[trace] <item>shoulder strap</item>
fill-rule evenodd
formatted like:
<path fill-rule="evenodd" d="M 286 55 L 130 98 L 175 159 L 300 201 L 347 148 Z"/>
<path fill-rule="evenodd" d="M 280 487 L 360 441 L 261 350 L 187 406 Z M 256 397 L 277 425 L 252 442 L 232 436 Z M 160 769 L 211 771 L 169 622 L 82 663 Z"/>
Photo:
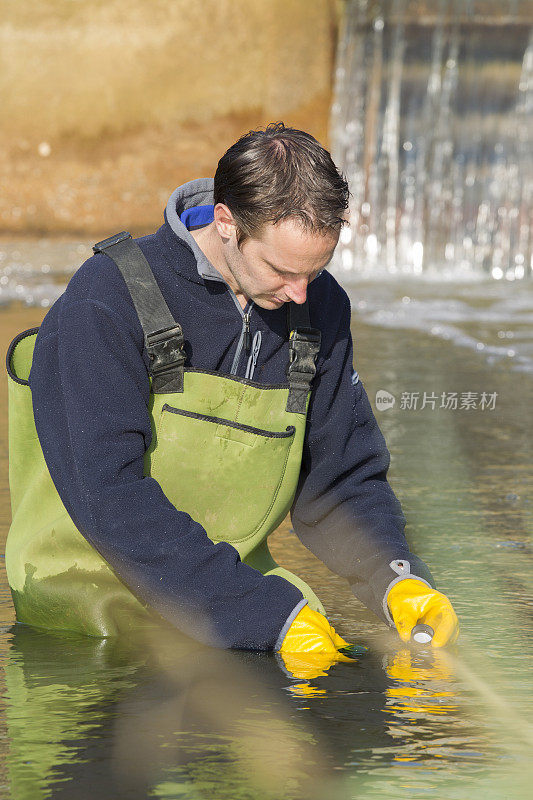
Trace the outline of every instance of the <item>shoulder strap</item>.
<path fill-rule="evenodd" d="M 297 304 L 293 302 L 289 302 L 288 307 L 288 322 L 289 334 L 294 330 L 298 328 L 311 328 L 309 309 L 308 301 L 307 300 L 302 304 Z"/>
<path fill-rule="evenodd" d="M 143 329 L 146 347 L 150 358 L 149 372 L 152 378 L 152 389 L 154 393 L 183 392 L 183 378 L 185 355 L 183 349 L 184 339 L 181 327 L 174 319 L 161 292 L 150 267 L 140 248 L 133 240 L 129 232 L 125 231 L 94 244 L 93 253 L 103 253 L 112 259 L 122 274 L 130 294 Z"/>
<path fill-rule="evenodd" d="M 305 414 L 307 407 L 307 399 L 311 384 L 316 372 L 316 361 L 321 345 L 321 330 L 311 327 L 308 300 L 303 304 L 289 303 L 287 312 L 289 332 L 289 364 L 287 370 L 287 376 L 289 383 L 289 392 L 286 409 L 289 412 Z"/>

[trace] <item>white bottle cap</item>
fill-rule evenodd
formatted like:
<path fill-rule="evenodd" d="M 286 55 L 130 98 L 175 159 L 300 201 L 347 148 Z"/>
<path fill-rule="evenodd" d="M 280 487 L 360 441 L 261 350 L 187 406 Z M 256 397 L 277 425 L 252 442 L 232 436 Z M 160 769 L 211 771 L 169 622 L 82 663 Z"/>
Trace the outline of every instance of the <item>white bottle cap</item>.
<path fill-rule="evenodd" d="M 413 627 L 411 634 L 411 640 L 418 644 L 426 644 L 430 643 L 434 635 L 434 631 L 432 627 L 423 623 L 419 623 Z"/>
<path fill-rule="evenodd" d="M 428 632 L 424 631 L 419 631 L 413 634 L 413 640 L 420 644 L 425 644 L 431 642 L 432 636 Z"/>

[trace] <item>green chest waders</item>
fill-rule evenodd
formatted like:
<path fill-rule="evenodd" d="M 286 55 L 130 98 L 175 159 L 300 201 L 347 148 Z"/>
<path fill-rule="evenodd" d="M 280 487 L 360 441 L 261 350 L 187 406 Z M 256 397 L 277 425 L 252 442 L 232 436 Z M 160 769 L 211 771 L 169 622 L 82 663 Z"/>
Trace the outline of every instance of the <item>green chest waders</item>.
<path fill-rule="evenodd" d="M 306 582 L 276 564 L 267 548 L 267 537 L 280 525 L 291 507 L 299 477 L 311 381 L 320 344 L 320 332 L 310 327 L 307 306 L 289 305 L 289 361 L 286 384 L 264 385 L 220 373 L 184 368 L 182 328 L 174 320 L 140 249 L 125 232 L 95 245 L 95 252 L 105 252 L 118 266 L 130 292 L 142 326 L 151 363 L 150 411 L 153 439 L 145 458 L 144 473 L 156 479 L 173 505 L 203 525 L 212 541 L 232 543 L 246 563 L 264 573 L 282 576 L 298 587 L 314 609 L 324 612 L 321 603 Z M 135 597 L 101 556 L 77 530 L 53 485 L 37 436 L 28 381 L 37 328 L 16 336 L 8 351 L 9 397 L 9 476 L 13 519 L 6 546 L 6 567 L 18 620 L 38 627 L 78 631 L 95 636 L 110 636 L 155 623 L 156 615 Z"/>

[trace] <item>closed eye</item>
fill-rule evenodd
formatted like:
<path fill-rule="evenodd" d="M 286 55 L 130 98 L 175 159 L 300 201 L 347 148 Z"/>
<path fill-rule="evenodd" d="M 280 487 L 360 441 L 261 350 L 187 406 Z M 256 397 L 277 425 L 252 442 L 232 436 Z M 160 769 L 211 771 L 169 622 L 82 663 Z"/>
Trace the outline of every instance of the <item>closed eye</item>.
<path fill-rule="evenodd" d="M 291 272 L 285 271 L 275 266 L 269 262 L 265 261 L 266 264 L 277 274 L 284 277 L 294 277 L 298 275 L 298 273 Z M 309 276 L 309 281 L 311 281 L 329 264 L 329 260 L 325 266 L 313 271 Z"/>

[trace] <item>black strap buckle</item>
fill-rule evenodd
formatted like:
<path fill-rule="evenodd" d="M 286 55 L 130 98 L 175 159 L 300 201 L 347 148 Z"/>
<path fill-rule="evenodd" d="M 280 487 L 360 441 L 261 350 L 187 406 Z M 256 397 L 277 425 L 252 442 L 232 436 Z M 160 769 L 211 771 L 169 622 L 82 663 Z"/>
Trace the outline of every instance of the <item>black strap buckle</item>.
<path fill-rule="evenodd" d="M 105 239 L 95 244 L 92 249 L 95 254 L 106 251 L 105 249 L 119 243 L 120 242 L 132 238 L 131 233 L 124 231 L 119 233 Z"/>
<path fill-rule="evenodd" d="M 289 347 L 293 346 L 298 342 L 305 342 L 311 345 L 318 345 L 317 354 L 320 347 L 321 341 L 321 334 L 320 330 L 313 328 L 296 328 L 290 332 Z"/>
<path fill-rule="evenodd" d="M 150 359 L 149 371 L 152 378 L 152 389 L 153 393 L 176 392 L 183 392 L 183 379 L 186 356 L 183 348 L 184 344 L 184 338 L 181 326 L 176 323 L 174 326 L 155 332 L 147 334 L 145 338 L 147 351 Z"/>
<path fill-rule="evenodd" d="M 307 398 L 311 383 L 316 373 L 316 360 L 321 346 L 321 334 L 318 329 L 310 328 L 296 328 L 290 333 L 289 348 L 289 363 L 287 369 L 287 376 L 289 383 L 289 392 L 286 409 L 288 412 L 306 414 Z"/>

